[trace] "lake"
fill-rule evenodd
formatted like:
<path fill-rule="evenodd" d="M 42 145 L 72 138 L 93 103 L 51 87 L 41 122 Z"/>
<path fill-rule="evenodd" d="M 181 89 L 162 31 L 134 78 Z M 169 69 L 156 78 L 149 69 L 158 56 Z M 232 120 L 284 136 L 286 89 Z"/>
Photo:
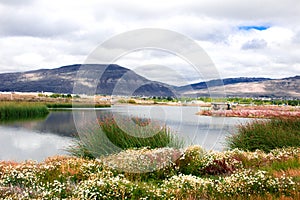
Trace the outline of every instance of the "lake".
<path fill-rule="evenodd" d="M 65 150 L 73 141 L 74 136 L 77 135 L 77 128 L 96 120 L 96 118 L 108 113 L 118 116 L 125 116 L 145 118 L 149 118 L 154 121 L 158 121 L 162 124 L 169 126 L 178 136 L 184 140 L 186 145 L 194 144 L 198 144 L 209 150 L 223 151 L 224 147 L 224 140 L 226 136 L 236 130 L 236 125 L 247 122 L 252 119 L 199 116 L 195 114 L 199 111 L 200 107 L 178 106 L 122 106 L 113 106 L 110 108 L 88 109 L 75 109 L 56 111 L 51 111 L 46 119 L 5 123 L 0 124 L 0 160 L 10 160 L 21 161 L 29 159 L 40 161 L 44 160 L 46 157 L 56 155 L 64 155 L 68 153 Z"/>

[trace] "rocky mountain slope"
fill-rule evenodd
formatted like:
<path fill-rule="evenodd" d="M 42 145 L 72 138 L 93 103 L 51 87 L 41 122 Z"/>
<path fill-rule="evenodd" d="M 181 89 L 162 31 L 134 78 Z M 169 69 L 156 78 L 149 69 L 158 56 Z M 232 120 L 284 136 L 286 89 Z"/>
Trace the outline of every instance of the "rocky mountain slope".
<path fill-rule="evenodd" d="M 0 74 L 0 91 L 36 92 L 40 91 L 59 93 L 73 93 L 74 83 L 75 81 L 81 93 L 90 93 L 92 88 L 96 87 L 96 94 L 105 94 L 109 95 L 113 93 L 117 95 L 125 95 L 168 96 L 175 96 L 172 91 L 172 87 L 166 84 L 161 83 L 149 80 L 141 76 L 130 70 L 117 65 L 109 65 L 109 66 L 97 64 L 82 65 L 76 64 L 53 69 L 44 69 L 25 72 L 9 73 Z M 82 76 L 77 77 L 79 70 Z M 116 84 L 118 84 L 118 90 L 115 91 Z"/>

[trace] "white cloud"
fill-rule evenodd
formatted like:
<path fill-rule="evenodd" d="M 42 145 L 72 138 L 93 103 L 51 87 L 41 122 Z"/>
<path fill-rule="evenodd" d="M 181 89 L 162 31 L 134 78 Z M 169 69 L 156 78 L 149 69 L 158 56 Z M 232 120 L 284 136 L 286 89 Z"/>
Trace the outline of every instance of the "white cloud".
<path fill-rule="evenodd" d="M 230 0 L 225 3 L 216 0 L 206 1 L 187 0 L 183 2 L 178 0 L 142 2 L 137 0 L 126 2 L 120 0 L 106 1 L 91 0 L 87 1 L 77 0 L 64 0 L 60 1 L 40 0 L 13 1 L 1 0 L 0 5 L 0 72 L 19 71 L 42 68 L 52 68 L 75 63 L 83 63 L 87 56 L 102 42 L 117 34 L 134 29 L 149 27 L 169 29 L 184 34 L 198 42 L 210 56 L 223 77 L 252 76 L 282 77 L 300 74 L 299 48 L 300 44 L 300 26 L 298 22 L 300 15 L 300 2 L 296 0 L 276 1 L 269 0 L 263 1 L 255 0 L 246 3 L 238 0 Z M 144 70 L 152 73 L 147 76 L 158 79 L 163 78 L 162 73 L 155 73 L 156 70 L 150 70 L 149 65 L 165 66 L 171 69 L 177 66 L 179 71 L 189 80 L 198 80 L 193 73 L 188 74 L 189 70 L 180 70 L 179 68 L 185 69 L 186 65 L 173 56 L 162 56 L 154 53 L 150 56 L 145 52 L 141 57 L 135 56 L 124 59 L 123 63 L 128 67 L 144 66 Z M 251 29 L 247 30 L 238 29 L 242 26 L 268 26 L 266 30 Z M 174 77 L 165 77 L 165 81 L 175 84 Z M 143 59 L 150 59 L 146 63 Z"/>

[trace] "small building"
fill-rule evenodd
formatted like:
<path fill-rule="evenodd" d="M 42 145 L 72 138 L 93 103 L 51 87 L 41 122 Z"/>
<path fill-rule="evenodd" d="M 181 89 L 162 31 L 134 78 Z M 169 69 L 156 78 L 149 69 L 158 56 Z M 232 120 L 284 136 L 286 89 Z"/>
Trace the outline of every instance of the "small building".
<path fill-rule="evenodd" d="M 212 110 L 231 110 L 231 105 L 230 103 L 220 102 L 215 102 L 213 103 L 212 101 L 211 106 Z"/>

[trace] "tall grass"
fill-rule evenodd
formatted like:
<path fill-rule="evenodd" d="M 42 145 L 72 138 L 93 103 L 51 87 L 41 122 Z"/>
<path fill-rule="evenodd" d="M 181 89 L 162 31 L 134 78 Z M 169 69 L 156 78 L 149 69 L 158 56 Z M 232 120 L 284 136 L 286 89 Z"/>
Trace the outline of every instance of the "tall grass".
<path fill-rule="evenodd" d="M 273 149 L 287 147 L 300 147 L 300 118 L 272 118 L 274 119 L 259 121 L 255 121 L 248 123 L 244 125 L 239 125 L 237 133 L 230 136 L 226 139 L 227 146 L 231 149 L 238 148 L 243 150 L 254 151 L 258 149 L 268 152 Z"/>
<path fill-rule="evenodd" d="M 47 116 L 49 112 L 46 106 L 41 104 L 34 103 L 16 102 L 0 102 L 0 121 L 18 120 L 22 119 L 26 119 L 39 118 Z"/>
<path fill-rule="evenodd" d="M 178 136 L 173 133 L 169 127 L 160 124 L 156 122 L 153 122 L 149 119 L 145 119 L 125 117 L 118 117 L 118 120 L 108 114 L 100 119 L 97 124 L 91 124 L 80 130 L 80 132 L 85 134 L 80 134 L 80 138 L 76 141 L 74 146 L 72 146 L 67 150 L 73 155 L 83 157 L 94 158 L 103 155 L 108 155 L 113 153 L 117 153 L 123 150 L 135 148 L 141 148 L 146 147 L 151 149 L 165 147 L 183 148 L 184 142 Z"/>

